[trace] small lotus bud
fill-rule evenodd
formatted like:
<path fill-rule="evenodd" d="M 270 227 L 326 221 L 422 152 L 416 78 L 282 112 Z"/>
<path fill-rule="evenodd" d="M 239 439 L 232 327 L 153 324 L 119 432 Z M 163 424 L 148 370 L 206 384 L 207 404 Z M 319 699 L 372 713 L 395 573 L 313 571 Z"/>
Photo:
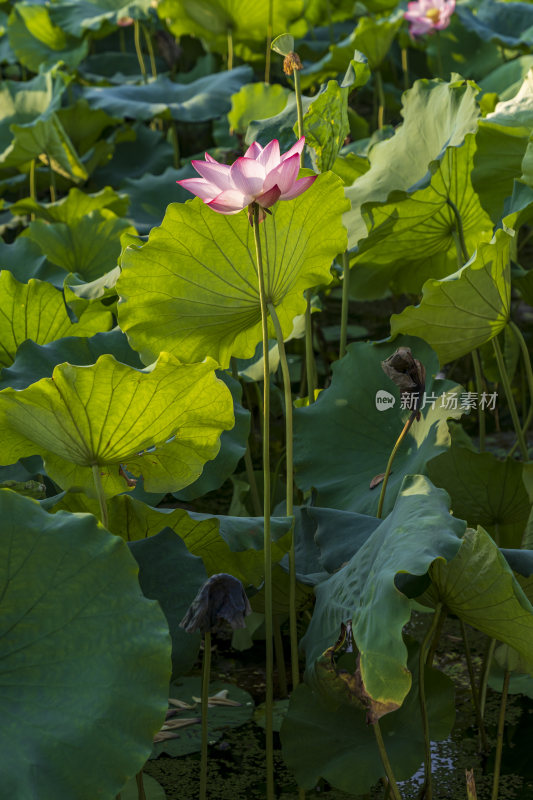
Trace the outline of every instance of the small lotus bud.
<path fill-rule="evenodd" d="M 180 624 L 187 632 L 201 631 L 203 633 L 215 631 L 221 619 L 229 623 L 232 629 L 245 628 L 245 615 L 250 614 L 252 610 L 241 581 L 231 575 L 224 573 L 220 573 L 211 576 L 200 589 Z"/>
<path fill-rule="evenodd" d="M 284 58 L 283 66 L 283 70 L 286 75 L 292 75 L 295 70 L 301 70 L 303 67 L 300 58 L 296 52 L 292 51 Z"/>
<path fill-rule="evenodd" d="M 424 367 L 420 361 L 414 358 L 409 347 L 400 347 L 388 358 L 382 362 L 382 367 L 387 376 L 400 388 L 402 392 L 409 393 L 414 396 L 411 407 L 416 411 L 418 411 L 425 389 L 425 379 L 426 375 Z"/>

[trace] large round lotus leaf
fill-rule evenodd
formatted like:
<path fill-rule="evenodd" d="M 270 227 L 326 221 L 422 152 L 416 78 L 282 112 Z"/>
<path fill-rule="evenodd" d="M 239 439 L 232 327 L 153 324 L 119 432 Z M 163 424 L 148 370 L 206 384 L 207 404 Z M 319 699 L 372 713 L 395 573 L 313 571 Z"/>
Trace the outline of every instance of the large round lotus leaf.
<path fill-rule="evenodd" d="M 145 774 L 143 774 L 143 787 L 145 792 L 146 800 L 166 800 L 166 794 L 163 788 L 156 780 Z M 132 777 L 128 782 L 125 787 L 123 787 L 120 793 L 120 800 L 138 800 L 138 786 L 136 777 Z"/>
<path fill-rule="evenodd" d="M 80 37 L 88 30 L 97 31 L 104 26 L 116 25 L 118 21 L 125 18 L 142 19 L 148 16 L 150 8 L 153 4 L 151 0 L 75 0 L 57 0 L 50 8 L 51 16 L 56 25 L 68 33 Z"/>
<path fill-rule="evenodd" d="M 504 229 L 499 229 L 491 243 L 482 242 L 468 263 L 452 275 L 440 280 L 429 280 L 424 284 L 421 303 L 417 306 L 409 306 L 400 314 L 391 316 L 391 333 L 393 337 L 400 333 L 418 336 L 428 342 L 438 355 L 441 364 L 445 364 L 468 353 L 489 341 L 505 327 L 509 319 L 511 294 L 510 255 L 511 236 Z"/>
<path fill-rule="evenodd" d="M 289 93 L 288 89 L 278 84 L 267 84 L 259 82 L 244 85 L 231 99 L 231 108 L 227 116 L 231 129 L 237 133 L 244 135 L 250 122 L 255 119 L 264 119 L 280 113 L 285 107 Z"/>
<path fill-rule="evenodd" d="M 454 515 L 466 520 L 471 528 L 481 525 L 488 531 L 500 547 L 521 548 L 523 538 L 531 507 L 527 491 L 522 479 L 523 463 L 509 457 L 504 460 L 500 460 L 490 453 L 479 453 L 453 443 L 450 449 L 428 463 L 428 475 L 434 484 L 445 489 L 450 496 Z"/>
<path fill-rule="evenodd" d="M 144 174 L 140 177 L 121 179 L 121 189 L 129 195 L 130 207 L 127 217 L 141 234 L 148 234 L 152 228 L 161 224 L 168 206 L 174 202 L 184 202 L 190 198 L 191 194 L 176 182 L 185 178 L 198 177 L 191 165 L 187 165 L 179 169 L 175 169 L 169 165 L 161 175 Z"/>
<path fill-rule="evenodd" d="M 169 708 L 179 712 L 167 721 L 167 733 L 175 733 L 175 737 L 154 743 L 151 758 L 156 758 L 163 754 L 176 757 L 199 751 L 201 747 L 201 679 L 197 677 L 185 677 L 170 685 L 169 694 Z M 219 740 L 227 729 L 237 727 L 249 721 L 254 711 L 253 697 L 246 691 L 233 684 L 214 681 L 209 686 L 208 719 L 208 742 L 212 744 Z M 180 702 L 188 707 L 177 706 L 172 700 Z M 176 726 L 172 728 L 173 720 Z"/>
<path fill-rule="evenodd" d="M 142 178 L 146 173 L 161 175 L 173 161 L 173 148 L 171 143 L 167 142 L 162 132 L 153 130 L 142 123 L 134 123 L 128 130 L 124 138 L 121 137 L 114 147 L 110 161 L 98 167 L 94 174 L 93 178 L 97 185 L 102 187 L 106 185 L 122 186 L 125 180 Z M 95 113 L 93 108 L 90 113 Z"/>
<path fill-rule="evenodd" d="M 68 195 L 53 203 L 41 203 L 30 197 L 17 201 L 10 206 L 11 213 L 15 215 L 33 214 L 35 218 L 43 219 L 49 223 L 60 222 L 71 224 L 82 218 L 91 212 L 97 210 L 108 209 L 119 216 L 125 216 L 129 205 L 128 197 L 123 193 L 119 194 L 108 186 L 98 192 L 91 194 L 82 191 L 74 187 L 69 191 Z"/>
<path fill-rule="evenodd" d="M 42 4 L 34 4 L 30 2 L 16 2 L 9 18 L 8 33 L 9 42 L 20 63 L 27 68 L 35 72 L 49 69 L 61 61 L 73 70 L 88 54 L 88 42 L 69 35 L 52 21 L 48 8 Z"/>
<path fill-rule="evenodd" d="M 386 203 L 365 203 L 362 212 L 368 226 L 368 236 L 360 244 L 354 267 L 350 274 L 351 292 L 359 298 L 382 296 L 389 287 L 396 293 L 419 293 L 424 282 L 430 278 L 442 278 L 455 272 L 458 264 L 463 265 L 466 259 L 462 256 L 456 232 L 457 226 L 456 215 L 448 201 L 453 203 L 460 215 L 467 252 L 472 253 L 481 242 L 492 239 L 493 222 L 483 209 L 473 189 L 470 177 L 476 147 L 474 135 L 468 134 L 462 146 L 448 148 L 428 186 L 414 192 L 393 192 Z"/>
<path fill-rule="evenodd" d="M 34 501 L 3 489 L 0 494 L 3 529 L 0 545 L 0 711 L 2 716 L 0 777 L 3 796 L 19 800 L 71 798 L 112 800 L 129 777 L 139 771 L 149 754 L 153 735 L 162 723 L 166 710 L 170 669 L 170 643 L 168 627 L 158 604 L 142 596 L 137 577 L 137 566 L 123 541 L 104 530 L 91 515 L 48 514 Z"/>
<path fill-rule="evenodd" d="M 384 770 L 372 728 L 365 720 L 365 713 L 347 702 L 336 707 L 320 694 L 303 683 L 292 692 L 287 715 L 282 723 L 281 734 L 283 757 L 295 776 L 299 786 L 311 790 L 322 777 L 336 788 L 358 796 L 371 790 L 384 774 Z M 418 686 L 418 647 L 412 641 L 409 646 L 410 653 L 409 666 L 415 677 L 412 687 L 401 709 L 382 717 L 380 724 L 386 748 L 395 776 L 399 780 L 407 779 L 417 770 L 423 758 L 424 747 Z M 444 740 L 451 732 L 455 719 L 455 695 L 453 681 L 436 669 L 425 667 L 425 689 L 431 741 Z"/>
<path fill-rule="evenodd" d="M 217 455 L 221 431 L 234 425 L 232 397 L 226 386 L 214 376 L 215 364 L 210 358 L 199 364 L 183 365 L 164 352 L 157 363 L 141 371 L 120 363 L 112 355 L 102 355 L 94 365 L 82 367 L 64 364 L 55 367 L 52 378 L 44 378 L 20 392 L 9 388 L 0 392 L 0 417 L 4 430 L 1 464 L 10 464 L 22 456 L 39 454 L 44 457 L 46 473 L 63 488 L 80 487 L 90 496 L 95 496 L 93 467 L 97 469 L 105 494 L 110 497 L 128 490 L 125 470 L 136 476 L 143 474 L 146 491 L 175 491 L 197 479 L 205 462 Z"/>
<path fill-rule="evenodd" d="M 351 209 L 345 214 L 344 221 L 348 231 L 349 247 L 353 248 L 368 232 L 360 208 L 367 201 L 384 202 L 393 190 L 407 191 L 425 177 L 429 177 L 428 170 L 430 163 L 443 158 L 447 147 L 461 145 L 467 133 L 476 131 L 479 112 L 476 103 L 477 86 L 461 80 L 444 83 L 439 80 L 424 80 L 416 81 L 413 87 L 403 95 L 403 124 L 397 128 L 393 137 L 377 144 L 370 151 L 370 169 L 345 191 L 352 204 Z"/>
<path fill-rule="evenodd" d="M 367 695 L 390 711 L 401 706 L 411 686 L 411 674 L 407 666 L 407 652 L 402 639 L 402 629 L 410 618 L 412 602 L 396 585 L 402 573 L 424 577 L 435 559 L 448 561 L 458 553 L 466 523 L 449 514 L 449 498 L 443 490 L 437 489 L 423 476 L 407 476 L 392 512 L 353 554 L 349 562 L 316 588 L 317 601 L 312 619 L 302 642 L 306 655 L 308 677 L 318 681 L 317 660 L 338 638 L 342 622 L 351 619 L 355 644 L 359 650 L 361 679 Z"/>
<path fill-rule="evenodd" d="M 82 302 L 84 309 L 77 322 L 72 322 L 67 312 L 62 293 L 47 282 L 31 279 L 27 284 L 18 282 L 9 271 L 3 269 L 0 273 L 0 366 L 7 366 L 13 363 L 18 346 L 29 339 L 40 345 L 68 336 L 84 337 L 112 327 L 112 314 L 97 303 Z"/>
<path fill-rule="evenodd" d="M 10 245 L 0 240 L 0 267 L 10 271 L 19 282 L 27 282 L 32 278 L 48 282 L 57 288 L 62 288 L 65 277 L 64 270 L 50 263 L 38 245 L 19 235 Z"/>
<path fill-rule="evenodd" d="M 243 84 L 251 82 L 252 74 L 250 67 L 244 65 L 232 70 L 221 72 L 201 78 L 188 84 L 178 84 L 165 76 L 161 76 L 147 84 L 139 85 L 124 85 L 113 87 L 88 87 L 83 90 L 83 96 L 89 103 L 92 108 L 102 109 L 111 115 L 138 120 L 150 120 L 157 116 L 184 122 L 200 122 L 214 119 L 230 111 L 230 98 Z"/>
<path fill-rule="evenodd" d="M 123 271 L 116 286 L 122 301 L 119 305 L 119 324 L 145 362 L 150 363 L 162 349 L 189 363 L 210 354 L 225 369 L 233 356 L 251 358 L 261 337 L 261 318 L 253 232 L 245 213 L 229 216 L 217 214 L 196 197 L 190 203 L 169 205 L 161 227 L 153 230 L 146 245 L 127 247 L 122 260 Z M 341 221 L 342 210 L 346 207 L 342 182 L 329 172 L 318 177 L 310 189 L 295 200 L 277 203 L 273 213 L 260 226 L 267 300 L 275 305 L 285 338 L 292 332 L 294 317 L 305 312 L 304 290 L 331 280 L 330 266 L 335 256 L 345 248 L 346 234 Z M 270 336 L 276 336 L 270 321 Z"/>
<path fill-rule="evenodd" d="M 397 9 L 389 16 L 376 17 L 372 15 L 361 17 L 355 30 L 353 42 L 355 48 L 363 53 L 368 59 L 369 66 L 372 71 L 377 70 L 385 59 L 398 30 L 403 23 L 403 13 L 402 9 Z"/>
<path fill-rule="evenodd" d="M 427 372 L 426 388 L 427 402 L 419 422 L 415 421 L 396 456 L 387 489 L 383 511 L 384 516 L 391 510 L 404 475 L 425 473 L 427 461 L 447 449 L 451 443 L 446 418 L 461 416 L 457 392 L 461 388 L 452 383 L 433 379 L 439 368 L 435 355 L 427 345 L 419 339 L 403 337 L 393 343 L 355 343 L 348 346 L 347 355 L 333 365 L 332 384 L 319 395 L 315 404 L 294 411 L 294 458 L 297 483 L 303 491 L 315 488 L 317 505 L 376 516 L 380 487 L 370 488 L 371 480 L 384 472 L 392 449 L 410 412 L 401 408 L 401 392 L 382 371 L 381 363 L 400 346 L 409 346 L 415 358 L 421 361 Z M 457 400 L 455 409 L 449 398 Z"/>
<path fill-rule="evenodd" d="M 482 41 L 492 42 L 504 48 L 517 49 L 523 52 L 530 52 L 533 45 L 533 8 L 528 2 L 495 2 L 491 0 L 484 0 L 477 9 L 475 15 L 466 5 L 459 5 L 455 11 L 466 29 L 475 32 Z"/>

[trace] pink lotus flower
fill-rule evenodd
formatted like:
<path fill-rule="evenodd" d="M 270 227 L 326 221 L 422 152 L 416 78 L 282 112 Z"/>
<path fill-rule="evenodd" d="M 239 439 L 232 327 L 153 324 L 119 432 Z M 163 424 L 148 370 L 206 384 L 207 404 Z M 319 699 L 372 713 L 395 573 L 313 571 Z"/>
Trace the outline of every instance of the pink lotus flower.
<path fill-rule="evenodd" d="M 215 211 L 224 214 L 237 214 L 245 208 L 257 204 L 260 208 L 260 222 L 265 218 L 265 212 L 279 200 L 290 200 L 301 194 L 312 185 L 317 176 L 310 176 L 297 179 L 300 166 L 300 155 L 304 146 L 304 136 L 284 154 L 280 155 L 279 141 L 273 140 L 263 148 L 256 141 L 249 147 L 244 156 L 237 159 L 231 166 L 221 164 L 206 153 L 204 161 L 192 161 L 192 166 L 202 177 L 181 180 L 176 182 L 200 198 Z"/>
<path fill-rule="evenodd" d="M 411 23 L 409 31 L 412 37 L 418 36 L 444 29 L 449 25 L 451 17 L 455 9 L 455 0 L 415 0 L 417 1 L 408 3 L 408 9 L 404 14 L 405 19 Z"/>

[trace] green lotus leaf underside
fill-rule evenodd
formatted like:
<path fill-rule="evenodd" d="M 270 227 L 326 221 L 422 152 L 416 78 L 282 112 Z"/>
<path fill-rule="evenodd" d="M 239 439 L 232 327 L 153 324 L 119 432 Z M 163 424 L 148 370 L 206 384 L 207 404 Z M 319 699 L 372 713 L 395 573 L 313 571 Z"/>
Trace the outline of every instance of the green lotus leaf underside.
<path fill-rule="evenodd" d="M 228 389 L 214 374 L 215 364 L 210 358 L 199 364 L 183 365 L 167 354 L 162 354 L 157 363 L 142 371 L 117 362 L 112 355 L 102 355 L 93 366 L 78 367 L 68 364 L 57 365 L 51 378 L 44 378 L 19 392 L 10 388 L 0 391 L 0 418 L 4 433 L 1 463 L 7 465 L 26 455 L 42 455 L 48 475 L 64 489 L 79 487 L 90 496 L 95 496 L 94 482 L 97 471 L 106 496 L 113 496 L 132 488 L 125 475 L 143 476 L 145 489 L 150 492 L 176 491 L 192 482 L 199 476 L 206 461 L 215 457 L 219 449 L 221 432 L 234 424 L 232 396 Z"/>

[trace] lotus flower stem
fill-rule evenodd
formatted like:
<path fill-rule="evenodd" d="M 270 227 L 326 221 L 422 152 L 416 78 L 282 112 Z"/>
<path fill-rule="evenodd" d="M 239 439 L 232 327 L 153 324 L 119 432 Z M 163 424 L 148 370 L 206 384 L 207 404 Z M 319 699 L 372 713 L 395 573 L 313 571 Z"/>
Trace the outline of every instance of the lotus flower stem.
<path fill-rule="evenodd" d="M 381 490 L 378 504 L 377 517 L 381 519 L 387 484 L 390 476 L 393 461 L 400 446 L 417 416 L 417 412 L 415 411 L 410 415 L 403 428 L 392 450 L 386 469 L 381 487 Z"/>
<path fill-rule="evenodd" d="M 472 357 L 474 369 L 477 394 L 481 399 L 483 392 L 483 382 L 480 358 L 477 349 L 472 351 Z M 485 440 L 486 424 L 485 411 L 481 404 L 478 407 L 479 440 L 479 448 L 480 452 L 484 452 L 485 448 Z"/>
<path fill-rule="evenodd" d="M 255 477 L 251 455 L 249 445 L 247 442 L 247 447 L 244 455 L 244 459 L 247 478 L 250 488 L 250 494 L 255 517 L 256 516 L 261 516 L 262 512 L 260 499 L 257 484 Z"/>
<path fill-rule="evenodd" d="M 299 73 L 299 69 L 294 69 L 293 74 L 296 102 L 297 114 L 298 136 L 300 139 L 304 134 L 303 113 L 300 78 Z M 303 148 L 300 157 L 300 166 L 303 167 L 304 163 L 304 155 Z"/>
<path fill-rule="evenodd" d="M 270 380 L 268 325 L 268 311 L 264 277 L 259 222 L 260 216 L 260 207 L 254 202 L 253 207 L 253 222 L 262 325 L 263 361 L 263 378 L 264 382 L 263 399 L 263 471 L 264 563 L 265 625 L 266 666 L 265 734 L 266 742 L 266 758 L 267 800 L 274 800 L 273 722 L 273 630 L 272 585 L 271 529 L 270 520 L 271 510 L 270 491 Z"/>
<path fill-rule="evenodd" d="M 499 788 L 499 782 L 501 763 L 505 722 L 506 705 L 511 671 L 507 669 L 505 671 L 500 704 L 500 709 L 497 730 L 497 737 L 495 757 L 493 784 L 491 800 L 498 800 Z"/>
<path fill-rule="evenodd" d="M 385 747 L 378 719 L 371 726 L 374 732 L 378 748 L 382 762 L 389 784 L 392 794 L 393 800 L 401 800 L 401 797 L 388 756 Z"/>
<path fill-rule="evenodd" d="M 385 104 L 385 97 L 381 72 L 378 68 L 375 73 L 375 83 L 378 101 L 378 112 L 377 123 L 378 131 L 382 129 L 384 124 Z"/>
<path fill-rule="evenodd" d="M 266 50 L 265 61 L 265 82 L 267 85 L 270 81 L 271 55 L 271 47 L 273 32 L 273 10 L 274 0 L 269 0 L 269 8 L 267 28 Z"/>
<path fill-rule="evenodd" d="M 517 437 L 519 447 L 524 461 L 528 461 L 528 451 L 526 441 L 519 422 L 518 414 L 504 360 L 497 335 L 492 340 L 495 355 L 503 387 L 507 398 L 509 409 Z"/>
<path fill-rule="evenodd" d="M 136 774 L 136 780 L 138 795 L 138 800 L 147 800 L 143 780 L 143 774 L 142 770 Z"/>
<path fill-rule="evenodd" d="M 492 659 L 496 645 L 496 640 L 492 638 L 489 641 L 487 649 L 484 657 L 481 671 L 481 675 L 479 691 L 479 696 L 480 712 L 482 719 L 484 716 L 488 680 Z"/>
<path fill-rule="evenodd" d="M 204 634 L 204 648 L 202 670 L 201 718 L 202 735 L 201 746 L 200 787 L 200 791 L 199 796 L 200 800 L 206 800 L 207 796 L 207 777 L 208 755 L 208 706 L 211 659 L 211 632 L 207 630 Z"/>
<path fill-rule="evenodd" d="M 49 174 L 49 185 L 50 199 L 52 203 L 56 203 L 56 187 L 55 174 L 53 169 L 51 160 L 48 154 L 45 154 L 47 159 Z"/>
<path fill-rule="evenodd" d="M 143 83 L 147 84 L 147 73 L 141 46 L 140 37 L 140 25 L 139 20 L 135 19 L 134 22 L 134 38 L 135 48 L 141 72 L 143 80 Z"/>
<path fill-rule="evenodd" d="M 479 698 L 474 672 L 470 649 L 465 625 L 462 619 L 460 619 L 460 624 L 469 676 L 471 687 L 472 697 L 482 750 L 484 751 L 488 748 L 488 744 L 486 734 L 480 709 Z"/>
<path fill-rule="evenodd" d="M 143 34 L 149 54 L 152 77 L 157 80 L 157 71 L 154 51 L 150 35 L 146 27 L 142 25 Z"/>
<path fill-rule="evenodd" d="M 432 666 L 434 658 L 446 619 L 447 615 L 447 611 L 444 605 L 439 616 L 438 623 L 434 631 L 433 636 L 426 658 L 426 665 L 430 667 Z"/>
<path fill-rule="evenodd" d="M 456 231 L 459 239 L 459 243 L 463 260 L 463 264 L 469 261 L 470 257 L 466 245 L 462 220 L 459 210 L 453 201 L 448 197 L 446 201 L 455 216 L 456 227 Z M 458 259 L 460 254 L 458 252 Z"/>
<path fill-rule="evenodd" d="M 101 521 L 105 528 L 109 528 L 107 505 L 100 474 L 100 468 L 98 464 L 92 466 L 93 479 L 100 508 Z"/>
<path fill-rule="evenodd" d="M 286 675 L 286 670 L 281 631 L 279 616 L 276 614 L 273 618 L 273 624 L 274 642 L 276 662 L 278 674 L 278 679 L 279 697 L 286 698 L 288 694 Z"/>
<path fill-rule="evenodd" d="M 284 342 L 282 329 L 274 305 L 269 302 L 268 307 L 275 330 L 277 339 L 284 386 L 286 437 L 286 513 L 287 517 L 293 517 L 293 497 L 294 489 L 293 466 L 293 405 L 290 374 Z M 294 518 L 291 527 L 291 541 L 289 553 L 289 615 L 290 629 L 292 685 L 293 689 L 299 684 L 299 670 L 296 601 L 296 575 Z"/>
<path fill-rule="evenodd" d="M 527 436 L 527 432 L 533 416 L 533 372 L 528 347 L 520 330 L 516 324 L 511 320 L 509 324 L 520 346 L 525 370 L 528 387 L 530 401 L 530 405 L 527 416 L 523 424 L 523 433 L 525 439 Z"/>
<path fill-rule="evenodd" d="M 33 158 L 30 163 L 29 182 L 29 187 L 30 197 L 35 201 L 37 200 L 36 189 L 36 165 L 35 158 Z"/>
<path fill-rule="evenodd" d="M 408 90 L 410 85 L 409 82 L 408 52 L 408 48 L 401 48 L 401 61 L 403 76 L 403 82 L 404 90 Z"/>
<path fill-rule="evenodd" d="M 434 615 L 420 648 L 419 657 L 419 695 L 422 724 L 424 739 L 424 748 L 425 796 L 426 800 L 432 800 L 433 795 L 432 788 L 432 770 L 431 747 L 425 690 L 425 671 L 427 655 L 428 651 L 443 612 L 443 607 L 440 602 L 436 607 Z"/>
<path fill-rule="evenodd" d="M 227 32 L 227 70 L 229 71 L 233 69 L 234 52 L 233 45 L 233 31 L 231 27 L 228 27 Z"/>
<path fill-rule="evenodd" d="M 348 315 L 349 307 L 349 287 L 350 277 L 349 256 L 347 250 L 342 255 L 343 267 L 342 303 L 341 312 L 341 326 L 340 335 L 339 358 L 342 358 L 346 352 Z"/>
<path fill-rule="evenodd" d="M 316 386 L 315 377 L 315 364 L 313 348 L 313 337 L 311 311 L 311 290 L 306 290 L 307 305 L 305 315 L 305 335 L 306 365 L 307 389 L 309 405 L 315 401 L 315 390 Z"/>

